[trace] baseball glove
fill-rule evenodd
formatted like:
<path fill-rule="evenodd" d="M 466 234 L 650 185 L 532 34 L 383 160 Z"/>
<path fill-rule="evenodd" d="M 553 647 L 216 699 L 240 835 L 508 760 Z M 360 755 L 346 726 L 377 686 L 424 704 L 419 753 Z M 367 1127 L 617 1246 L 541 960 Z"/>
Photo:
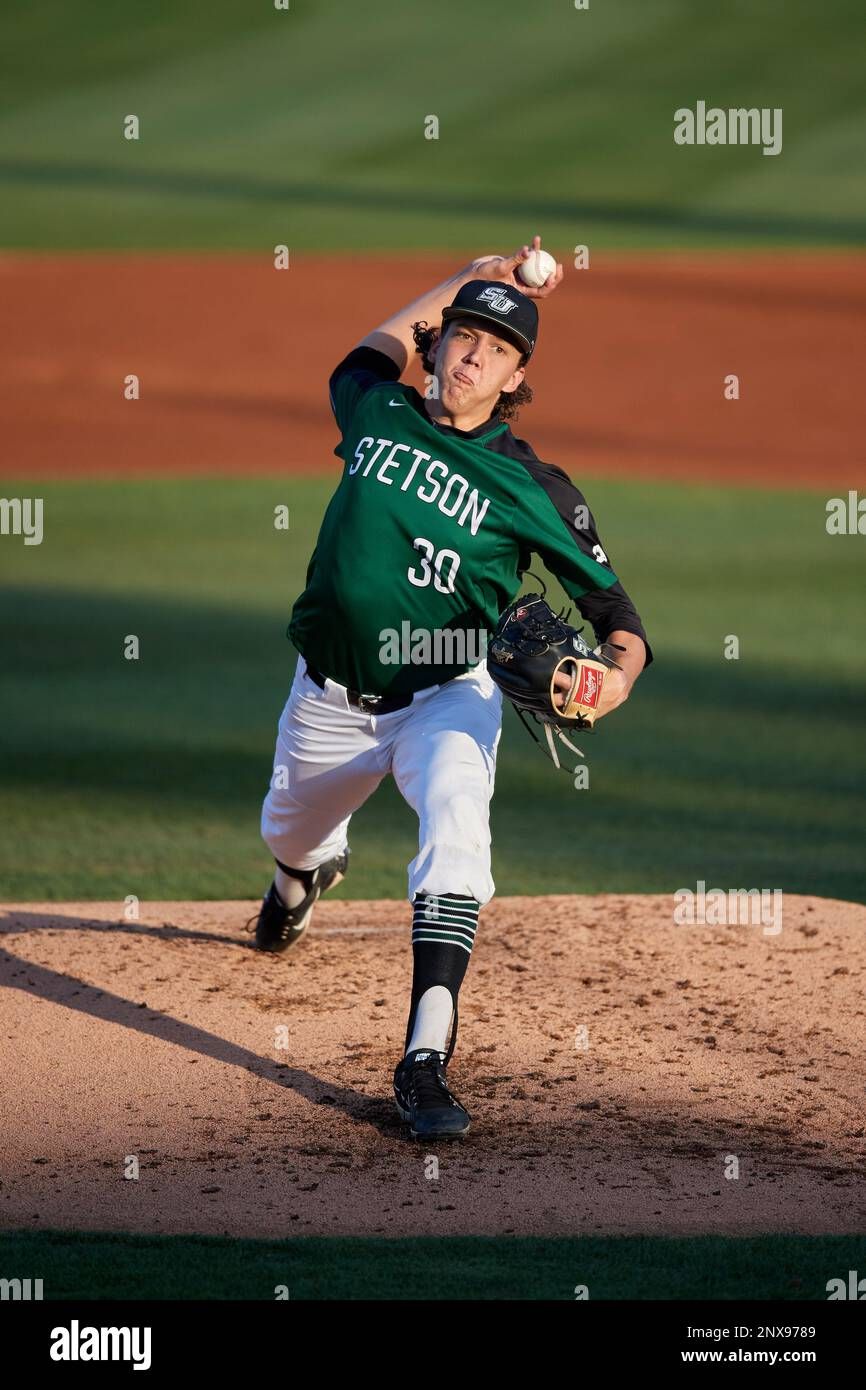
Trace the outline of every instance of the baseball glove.
<path fill-rule="evenodd" d="M 535 593 L 519 597 L 504 610 L 487 648 L 487 668 L 500 690 L 513 703 L 521 720 L 536 742 L 540 742 L 525 719 L 528 714 L 544 728 L 550 755 L 557 769 L 560 765 L 553 734 L 572 751 L 585 756 L 564 734 L 563 728 L 591 730 L 595 722 L 604 680 L 609 669 L 620 669 L 609 653 L 621 649 L 607 643 L 593 651 L 577 629 L 568 624 L 566 615 L 554 613 L 544 598 Z M 559 690 L 554 683 L 557 672 L 563 672 L 571 682 L 569 690 Z M 561 708 L 555 701 L 565 695 Z"/>

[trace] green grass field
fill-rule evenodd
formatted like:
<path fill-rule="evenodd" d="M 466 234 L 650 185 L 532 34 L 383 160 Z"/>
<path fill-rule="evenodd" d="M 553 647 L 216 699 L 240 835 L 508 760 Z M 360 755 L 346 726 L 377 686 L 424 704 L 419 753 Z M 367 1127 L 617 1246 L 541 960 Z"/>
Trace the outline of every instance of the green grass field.
<path fill-rule="evenodd" d="M 282 241 L 295 249 L 506 249 L 538 228 L 562 258 L 578 243 L 608 246 L 861 245 L 866 241 L 866 98 L 862 78 L 866 15 L 859 0 L 727 0 L 711 5 L 688 0 L 619 0 L 577 12 L 570 0 L 528 7 L 520 0 L 441 0 L 435 7 L 384 0 L 361 12 L 350 0 L 294 0 L 288 12 L 239 0 L 150 0 L 146 6 L 120 6 L 110 0 L 40 0 L 39 5 L 7 7 L 0 21 L 0 247 L 269 249 Z M 767 159 L 758 147 L 678 147 L 673 141 L 674 111 L 702 99 L 710 106 L 783 109 L 783 152 Z M 123 139 L 123 119 L 133 113 L 141 120 L 138 141 Z M 423 138 L 428 115 L 439 119 L 439 140 Z"/>
<path fill-rule="evenodd" d="M 259 808 L 270 774 L 275 726 L 291 680 L 295 656 L 283 634 L 331 487 L 324 480 L 243 480 L 43 483 L 45 539 L 39 547 L 5 537 L 0 618 L 4 832 L 0 840 L 0 899 L 238 898 L 258 896 L 269 875 L 269 858 L 258 837 Z M 722 887 L 764 887 L 866 901 L 859 823 L 866 757 L 861 724 L 864 688 L 861 537 L 828 537 L 821 494 L 582 480 L 617 569 L 641 609 L 658 658 L 626 705 L 586 740 L 591 787 L 577 791 L 570 776 L 555 772 L 508 710 L 493 810 L 494 872 L 499 894 L 625 891 L 669 893 L 702 879 Z M 406 865 L 417 851 L 415 819 L 388 779 L 352 822 L 352 876 L 337 892 L 353 898 L 406 895 Z M 34 486 L 11 480 L 0 485 L 4 496 L 33 495 Z M 274 530 L 273 507 L 290 506 L 290 530 Z M 124 638 L 140 638 L 140 660 L 124 660 Z M 740 638 L 739 660 L 723 658 L 726 636 Z"/>
<path fill-rule="evenodd" d="M 304 1238 L 274 1241 L 197 1237 L 152 1237 L 61 1232 L 0 1233 L 0 1277 L 26 1272 L 44 1281 L 44 1299 L 166 1299 L 273 1300 L 277 1286 L 287 1286 L 290 1300 L 433 1299 L 575 1300 L 577 1286 L 586 1286 L 590 1300 L 704 1299 L 709 1300 L 827 1300 L 826 1281 L 862 1264 L 863 1238 L 782 1236 L 670 1238 L 635 1237 L 527 1238 L 440 1237 L 392 1240 L 371 1238 Z"/>

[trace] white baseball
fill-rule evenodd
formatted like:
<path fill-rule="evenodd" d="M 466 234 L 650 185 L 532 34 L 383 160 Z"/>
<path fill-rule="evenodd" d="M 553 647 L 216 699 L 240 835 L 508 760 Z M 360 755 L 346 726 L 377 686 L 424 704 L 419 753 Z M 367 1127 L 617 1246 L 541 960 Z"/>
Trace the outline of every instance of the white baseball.
<path fill-rule="evenodd" d="M 550 275 L 556 271 L 556 261 L 551 254 L 543 250 L 533 250 L 525 261 L 521 262 L 518 268 L 518 273 L 523 282 L 529 286 L 538 288 L 544 285 Z"/>

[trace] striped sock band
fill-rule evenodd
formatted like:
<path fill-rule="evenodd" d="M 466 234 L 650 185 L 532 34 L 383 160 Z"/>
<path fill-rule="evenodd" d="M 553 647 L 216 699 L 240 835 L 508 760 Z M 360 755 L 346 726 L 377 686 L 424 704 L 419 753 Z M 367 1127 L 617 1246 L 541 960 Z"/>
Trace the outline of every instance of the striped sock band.
<path fill-rule="evenodd" d="M 450 1057 L 456 1039 L 458 994 L 467 970 L 477 928 L 480 904 L 472 898 L 456 894 L 434 894 L 416 893 L 413 904 L 413 984 L 405 1048 L 414 1037 L 414 1046 L 423 1046 L 438 1050 L 445 1061 Z M 450 1045 L 448 1039 L 452 1010 L 447 1007 L 449 995 L 453 1011 Z"/>
<path fill-rule="evenodd" d="M 467 954 L 471 953 L 477 929 L 480 904 L 472 898 L 453 894 L 432 894 L 416 893 L 413 906 L 412 946 L 424 944 L 452 945 L 462 948 Z"/>

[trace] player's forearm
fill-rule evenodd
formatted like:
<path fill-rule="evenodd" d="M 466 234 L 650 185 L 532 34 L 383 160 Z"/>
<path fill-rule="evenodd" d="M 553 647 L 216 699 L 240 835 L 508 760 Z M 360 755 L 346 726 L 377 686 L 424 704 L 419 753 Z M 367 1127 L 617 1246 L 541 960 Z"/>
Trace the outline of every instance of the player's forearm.
<path fill-rule="evenodd" d="M 443 308 L 450 304 L 461 286 L 476 277 L 475 262 L 471 262 L 452 276 L 386 320 L 364 338 L 357 346 L 371 347 L 388 355 L 403 372 L 414 351 L 412 325 L 419 321 L 425 321 L 432 326 L 438 326 Z"/>
<path fill-rule="evenodd" d="M 644 668 L 646 661 L 646 648 L 642 638 L 631 632 L 615 630 L 604 641 L 609 644 L 624 648 L 622 651 L 614 650 L 610 654 L 625 675 L 630 688 Z"/>

